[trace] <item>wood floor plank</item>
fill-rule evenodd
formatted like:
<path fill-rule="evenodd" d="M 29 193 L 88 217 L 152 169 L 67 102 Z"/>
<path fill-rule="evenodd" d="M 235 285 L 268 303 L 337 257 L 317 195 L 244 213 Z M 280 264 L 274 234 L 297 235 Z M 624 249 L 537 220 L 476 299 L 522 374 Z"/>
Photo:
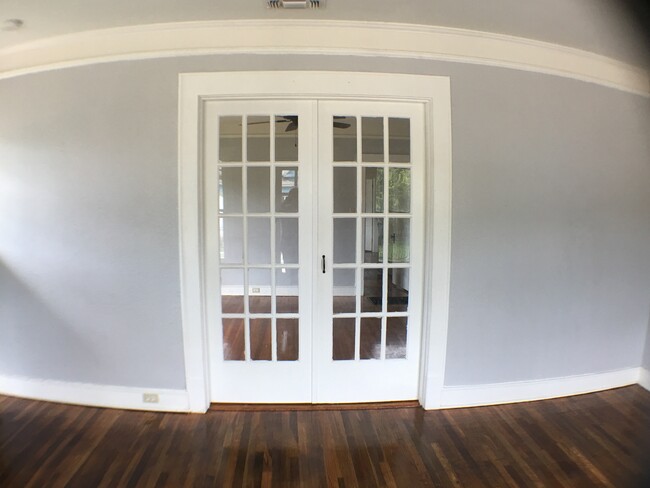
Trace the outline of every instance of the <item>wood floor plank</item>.
<path fill-rule="evenodd" d="M 335 410 L 211 411 L 204 415 L 138 412 L 63 405 L 0 396 L 0 484 L 1 488 L 172 487 L 384 487 L 388 488 L 415 487 L 599 487 L 632 488 L 650 486 L 650 392 L 636 386 L 586 395 L 512 405 L 426 412 L 418 408 Z"/>

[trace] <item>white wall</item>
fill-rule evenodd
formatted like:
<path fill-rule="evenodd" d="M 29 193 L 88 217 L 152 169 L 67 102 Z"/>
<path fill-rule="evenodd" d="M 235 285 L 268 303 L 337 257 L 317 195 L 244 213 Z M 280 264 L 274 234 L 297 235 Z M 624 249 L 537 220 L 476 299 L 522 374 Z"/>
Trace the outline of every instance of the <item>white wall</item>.
<path fill-rule="evenodd" d="M 451 303 L 446 385 L 465 385 L 563 376 L 640 366 L 648 320 L 650 288 L 650 176 L 648 132 L 650 125 L 650 100 L 585 83 L 531 73 L 458 64 L 378 58 L 237 55 L 111 63 L 0 80 L 0 374 L 117 385 L 184 388 L 179 299 L 177 205 L 177 76 L 179 72 L 261 69 L 322 69 L 379 71 L 449 75 L 452 79 L 454 174 Z"/>

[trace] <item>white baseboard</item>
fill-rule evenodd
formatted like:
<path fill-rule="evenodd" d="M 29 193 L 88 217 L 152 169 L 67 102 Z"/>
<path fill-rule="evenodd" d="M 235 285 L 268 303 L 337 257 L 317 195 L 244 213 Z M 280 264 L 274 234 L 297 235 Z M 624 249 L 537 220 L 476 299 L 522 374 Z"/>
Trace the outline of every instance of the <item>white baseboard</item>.
<path fill-rule="evenodd" d="M 650 370 L 649 370 L 645 368 L 640 368 L 640 372 L 639 377 L 638 384 L 647 390 L 650 391 Z"/>
<path fill-rule="evenodd" d="M 575 395 L 593 392 L 635 384 L 640 381 L 641 373 L 641 368 L 631 368 L 623 370 L 556 378 L 538 380 L 462 386 L 447 386 L 443 388 L 442 395 L 441 408 L 452 408 L 522 402 Z M 650 376 L 646 376 L 646 380 L 650 379 Z"/>
<path fill-rule="evenodd" d="M 188 395 L 185 390 L 100 385 L 29 378 L 25 377 L 0 375 L 0 394 L 11 396 L 31 399 L 89 406 L 136 410 L 175 412 L 190 412 Z M 144 393 L 158 394 L 158 403 L 145 403 L 142 398 Z"/>

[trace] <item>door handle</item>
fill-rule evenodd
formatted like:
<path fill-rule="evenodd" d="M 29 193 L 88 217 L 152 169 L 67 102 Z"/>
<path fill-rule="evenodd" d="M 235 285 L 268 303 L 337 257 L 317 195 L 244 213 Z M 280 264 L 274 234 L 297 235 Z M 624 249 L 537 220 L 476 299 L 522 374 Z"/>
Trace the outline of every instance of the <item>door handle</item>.
<path fill-rule="evenodd" d="M 321 265 L 322 267 L 322 273 L 325 274 L 326 272 L 326 259 L 325 255 L 322 255 Z"/>

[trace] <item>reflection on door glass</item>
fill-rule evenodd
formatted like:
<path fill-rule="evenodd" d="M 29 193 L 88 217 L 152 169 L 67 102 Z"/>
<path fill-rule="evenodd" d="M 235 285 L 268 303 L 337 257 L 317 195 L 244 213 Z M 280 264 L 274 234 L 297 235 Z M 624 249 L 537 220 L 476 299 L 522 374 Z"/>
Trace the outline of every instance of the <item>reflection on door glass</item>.
<path fill-rule="evenodd" d="M 410 162 L 410 120 L 407 118 L 389 118 L 389 162 Z"/>
<path fill-rule="evenodd" d="M 408 311 L 409 295 L 409 268 L 388 268 L 388 289 L 387 312 L 404 312 Z"/>
<path fill-rule="evenodd" d="M 242 167 L 219 167 L 219 213 L 242 213 Z"/>
<path fill-rule="evenodd" d="M 248 264 L 271 264 L 271 230 L 270 228 L 271 218 L 252 217 L 248 219 L 248 240 L 247 244 L 248 260 Z"/>
<path fill-rule="evenodd" d="M 333 160 L 338 162 L 342 161 L 353 162 L 357 161 L 357 124 L 356 117 L 350 116 L 333 116 Z"/>
<path fill-rule="evenodd" d="M 247 170 L 247 211 L 250 213 L 266 213 L 270 211 L 270 168 L 266 167 L 249 167 Z"/>
<path fill-rule="evenodd" d="M 333 261 L 335 264 L 356 263 L 356 223 L 357 219 L 353 218 L 335 218 L 333 225 Z"/>
<path fill-rule="evenodd" d="M 384 218 L 363 218 L 362 227 L 364 247 L 364 263 L 381 263 L 383 260 L 383 250 Z"/>
<path fill-rule="evenodd" d="M 223 162 L 242 162 L 242 116 L 220 116 L 219 137 L 219 159 Z"/>
<path fill-rule="evenodd" d="M 350 313 L 355 313 L 356 309 L 356 281 L 355 277 L 356 273 L 356 269 L 333 269 L 333 314 Z"/>
<path fill-rule="evenodd" d="M 270 116 L 247 116 L 247 159 L 251 162 L 266 162 L 270 161 Z"/>
<path fill-rule="evenodd" d="M 272 286 L 271 279 L 271 269 L 259 269 L 251 268 L 249 271 L 249 279 L 248 283 L 249 291 L 249 311 L 251 314 L 266 313 L 272 313 L 271 298 L 271 290 Z"/>
<path fill-rule="evenodd" d="M 411 186 L 410 173 L 410 169 L 390 169 L 389 174 L 389 212 L 394 213 L 409 213 L 410 211 Z"/>
<path fill-rule="evenodd" d="M 355 318 L 335 318 L 333 321 L 333 360 L 351 360 L 355 358 Z"/>
<path fill-rule="evenodd" d="M 299 118 L 297 115 L 278 115 L 275 119 L 275 161 L 298 161 L 298 150 Z"/>
<path fill-rule="evenodd" d="M 333 205 L 334 213 L 355 213 L 357 209 L 357 169 L 353 167 L 335 167 L 333 170 Z"/>
<path fill-rule="evenodd" d="M 276 241 L 275 246 L 275 260 L 277 264 L 299 264 L 299 218 L 276 218 L 276 224 L 275 237 Z"/>
<path fill-rule="evenodd" d="M 277 213 L 295 213 L 299 211 L 298 186 L 298 167 L 275 168 L 275 209 Z"/>
<path fill-rule="evenodd" d="M 299 359 L 299 319 L 277 319 L 276 327 L 277 329 L 277 357 L 278 361 L 295 361 Z"/>
<path fill-rule="evenodd" d="M 299 313 L 299 270 L 295 268 L 276 268 L 276 313 Z"/>
<path fill-rule="evenodd" d="M 363 269 L 363 295 L 361 298 L 361 312 L 382 312 L 383 281 L 383 271 L 381 268 Z"/>
<path fill-rule="evenodd" d="M 384 213 L 384 169 L 371 167 L 362 168 L 363 191 L 362 204 L 363 212 L 368 213 Z"/>
<path fill-rule="evenodd" d="M 222 320 L 223 340 L 223 357 L 225 361 L 234 360 L 242 361 L 245 360 L 245 323 L 243 318 L 225 318 Z"/>
<path fill-rule="evenodd" d="M 244 270 L 240 268 L 230 269 L 221 269 L 220 279 L 221 291 L 222 314 L 231 314 L 235 313 L 239 314 L 244 313 Z"/>
<path fill-rule="evenodd" d="M 239 264 L 243 263 L 243 219 L 239 217 L 221 217 L 219 221 L 220 251 L 220 262 L 223 264 Z"/>
<path fill-rule="evenodd" d="M 384 128 L 384 119 L 381 117 L 362 117 L 362 162 L 384 162 L 384 140 L 383 136 Z"/>
<path fill-rule="evenodd" d="M 270 361 L 272 358 L 272 346 L 271 341 L 272 331 L 271 318 L 261 318 L 259 319 L 251 319 L 250 322 L 251 360 L 263 360 Z"/>
<path fill-rule="evenodd" d="M 361 318 L 360 341 L 360 359 L 381 359 L 381 318 L 369 317 L 371 318 Z"/>
<path fill-rule="evenodd" d="M 386 359 L 397 359 L 406 358 L 407 323 L 408 319 L 407 317 L 387 317 L 386 336 Z"/>
<path fill-rule="evenodd" d="M 388 261 L 391 263 L 408 263 L 410 258 L 410 218 L 389 218 L 389 232 Z"/>

